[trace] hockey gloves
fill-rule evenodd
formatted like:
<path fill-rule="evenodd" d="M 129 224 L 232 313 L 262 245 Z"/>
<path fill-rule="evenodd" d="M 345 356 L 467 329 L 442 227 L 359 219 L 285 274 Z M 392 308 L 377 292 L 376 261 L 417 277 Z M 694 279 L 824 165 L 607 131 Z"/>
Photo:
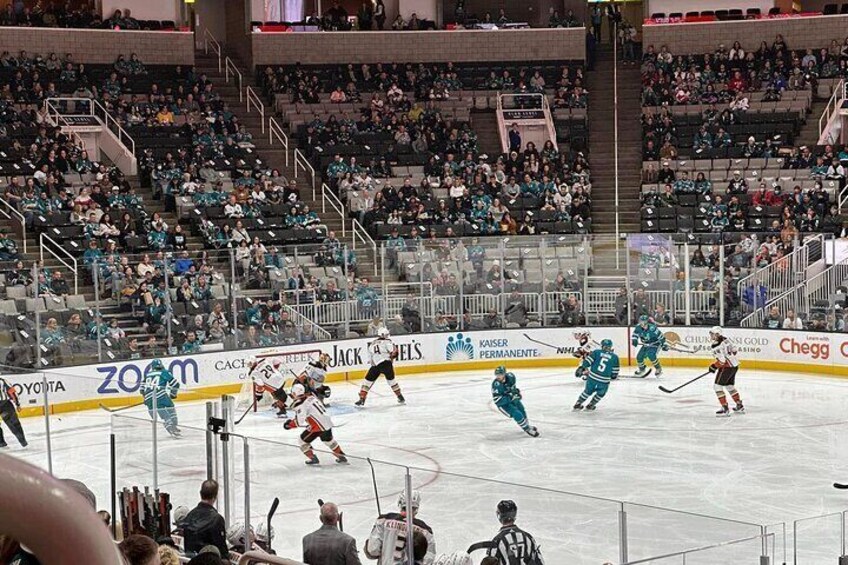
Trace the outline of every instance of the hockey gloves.
<path fill-rule="evenodd" d="M 297 424 L 294 420 L 290 419 L 285 421 L 283 425 L 284 429 L 288 430 L 293 429 L 297 427 Z"/>

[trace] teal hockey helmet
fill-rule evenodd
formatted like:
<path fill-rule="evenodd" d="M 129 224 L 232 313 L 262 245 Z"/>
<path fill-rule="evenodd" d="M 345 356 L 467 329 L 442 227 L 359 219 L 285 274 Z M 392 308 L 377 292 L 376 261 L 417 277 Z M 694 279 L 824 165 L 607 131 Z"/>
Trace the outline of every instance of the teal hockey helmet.
<path fill-rule="evenodd" d="M 600 344 L 603 351 L 612 351 L 614 346 L 612 340 L 608 339 L 603 339 Z"/>

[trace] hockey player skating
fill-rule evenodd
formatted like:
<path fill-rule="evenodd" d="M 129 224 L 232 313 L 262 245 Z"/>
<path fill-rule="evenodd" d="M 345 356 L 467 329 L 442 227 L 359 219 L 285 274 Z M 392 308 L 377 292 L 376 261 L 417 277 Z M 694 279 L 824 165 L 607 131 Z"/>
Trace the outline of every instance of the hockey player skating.
<path fill-rule="evenodd" d="M 0 377 L 0 416 L 23 448 L 29 444 L 26 440 L 24 432 L 17 413 L 20 408 L 20 403 L 15 390 L 8 382 Z M 3 436 L 2 427 L 0 427 L 0 448 L 6 448 L 7 444 Z"/>
<path fill-rule="evenodd" d="M 152 418 L 156 414 L 168 433 L 175 438 L 180 438 L 181 434 L 178 424 L 178 417 L 173 402 L 179 390 L 180 384 L 169 370 L 165 369 L 161 360 L 156 359 L 151 362 L 150 368 L 144 376 L 139 390 L 143 396 L 144 402 Z"/>
<path fill-rule="evenodd" d="M 266 392 L 274 399 L 272 406 L 277 409 L 277 417 L 285 417 L 286 413 L 286 393 L 284 389 L 284 385 L 286 378 L 282 371 L 282 364 L 280 360 L 276 359 L 263 359 L 252 363 L 247 377 L 254 380 L 254 400 L 258 403 Z"/>
<path fill-rule="evenodd" d="M 658 355 L 659 350 L 668 351 L 669 347 L 666 343 L 665 337 L 656 324 L 646 315 L 642 315 L 633 331 L 632 338 L 632 347 L 639 347 L 637 354 L 637 358 L 638 368 L 635 376 L 640 378 L 647 377 L 650 373 L 650 368 L 646 367 L 646 360 L 652 364 L 658 378 L 662 373 L 662 367 Z"/>
<path fill-rule="evenodd" d="M 488 552 L 488 556 L 495 557 L 500 565 L 545 565 L 540 550 L 532 535 L 522 530 L 515 525 L 517 514 L 517 506 L 513 500 L 501 500 L 497 506 L 497 515 L 501 528 L 492 541 L 492 546 Z"/>
<path fill-rule="evenodd" d="M 598 343 L 591 339 L 591 335 L 589 331 L 585 330 L 574 332 L 574 336 L 578 341 L 578 346 L 574 352 L 574 356 L 578 359 L 578 367 L 575 371 L 575 377 L 586 380 L 587 376 L 587 372 L 583 365 L 583 360 L 595 349 L 599 347 Z"/>
<path fill-rule="evenodd" d="M 497 408 L 506 416 L 512 419 L 529 435 L 536 438 L 540 435 L 537 429 L 529 424 L 526 411 L 521 400 L 521 394 L 516 385 L 516 377 L 512 372 L 508 372 L 505 367 L 501 365 L 495 369 L 495 378 L 492 383 L 492 392 L 493 400 Z"/>
<path fill-rule="evenodd" d="M 400 404 L 405 404 L 405 399 L 399 386 L 395 381 L 393 362 L 398 356 L 397 348 L 390 338 L 388 329 L 382 327 L 378 330 L 377 339 L 368 345 L 371 366 L 368 371 L 359 393 L 359 400 L 354 404 L 359 407 L 363 407 L 369 392 L 374 383 L 381 374 L 385 377 Z"/>
<path fill-rule="evenodd" d="M 435 542 L 432 530 L 424 521 L 416 517 L 420 504 L 420 493 L 413 490 L 411 504 L 407 504 L 406 492 L 401 492 L 398 499 L 398 506 L 399 512 L 392 512 L 379 516 L 374 525 L 364 548 L 365 555 L 370 559 L 377 560 L 377 565 L 404 565 L 408 563 L 406 543 L 408 539 L 407 520 L 407 512 L 411 510 L 413 519 L 413 534 L 417 532 L 424 535 L 428 543 L 426 555 L 422 561 L 424 565 L 433 565 L 435 557 Z"/>
<path fill-rule="evenodd" d="M 299 427 L 305 428 L 300 437 L 300 447 L 307 459 L 306 465 L 317 465 L 319 461 L 312 447 L 312 443 L 319 438 L 332 452 L 336 458 L 336 463 L 347 463 L 348 461 L 339 445 L 333 436 L 333 423 L 321 401 L 313 394 L 307 391 L 302 384 L 297 383 L 292 386 L 291 396 L 293 401 L 294 418 L 287 420 L 284 424 L 284 429 L 293 429 Z"/>
<path fill-rule="evenodd" d="M 618 356 L 613 351 L 613 344 L 611 340 L 605 338 L 601 343 L 601 348 L 595 350 L 584 360 L 583 365 L 587 370 L 588 376 L 584 389 L 573 408 L 578 411 L 584 409 L 584 403 L 589 399 L 589 404 L 585 406 L 586 410 L 592 411 L 608 391 L 610 381 L 618 378 L 620 363 Z"/>
<path fill-rule="evenodd" d="M 729 394 L 735 403 L 733 412 L 739 414 L 745 414 L 745 409 L 738 391 L 735 387 L 735 379 L 739 366 L 737 355 L 738 351 L 735 345 L 724 335 L 721 327 L 715 326 L 710 330 L 711 348 L 715 360 L 709 367 L 710 371 L 716 374 L 715 378 L 714 389 L 722 408 L 715 414 L 720 417 L 726 417 L 731 415 L 725 391 Z"/>

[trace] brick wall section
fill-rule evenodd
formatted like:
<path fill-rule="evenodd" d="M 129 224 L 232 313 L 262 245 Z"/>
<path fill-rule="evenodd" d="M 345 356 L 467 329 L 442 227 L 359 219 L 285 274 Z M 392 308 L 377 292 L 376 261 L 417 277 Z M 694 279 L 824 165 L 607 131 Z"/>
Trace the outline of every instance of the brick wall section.
<path fill-rule="evenodd" d="M 0 52 L 7 51 L 14 53 L 24 50 L 32 54 L 48 54 L 55 51 L 60 57 L 68 53 L 74 54 L 75 61 L 89 63 L 113 63 L 119 54 L 128 55 L 135 52 L 144 64 L 172 64 L 193 65 L 195 60 L 193 34 L 177 32 L 122 31 L 2 27 L 0 31 Z"/>
<path fill-rule="evenodd" d="M 447 62 L 532 61 L 555 60 L 583 60 L 585 56 L 585 30 L 581 28 L 568 29 L 537 29 L 490 31 L 361 32 L 252 34 L 254 65 L 302 63 L 307 64 L 398 62 Z"/>
<path fill-rule="evenodd" d="M 751 20 L 662 25 L 647 25 L 642 28 L 644 46 L 652 44 L 658 49 L 663 44 L 668 45 L 670 51 L 674 54 L 702 53 L 715 50 L 719 44 L 725 44 L 728 49 L 736 39 L 740 41 L 744 49 L 749 50 L 758 48 L 761 41 L 766 41 L 770 46 L 778 32 L 783 35 L 790 49 L 827 47 L 834 38 L 841 45 L 848 32 L 848 15 L 758 20 Z"/>

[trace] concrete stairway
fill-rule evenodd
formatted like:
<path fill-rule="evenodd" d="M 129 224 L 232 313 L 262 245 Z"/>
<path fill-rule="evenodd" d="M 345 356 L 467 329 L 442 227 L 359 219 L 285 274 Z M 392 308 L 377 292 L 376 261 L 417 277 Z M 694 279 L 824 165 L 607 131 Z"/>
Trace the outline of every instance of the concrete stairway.
<path fill-rule="evenodd" d="M 503 152 L 502 148 L 496 112 L 491 110 L 472 111 L 472 123 L 473 129 L 477 136 L 480 153 L 486 154 L 493 158 Z"/>
<path fill-rule="evenodd" d="M 589 151 L 593 183 L 592 192 L 593 232 L 601 234 L 615 233 L 615 125 L 613 81 L 613 56 L 612 47 L 602 44 L 598 49 L 595 69 L 587 73 L 587 86 L 590 98 Z M 618 123 L 619 141 L 618 164 L 620 233 L 636 232 L 640 229 L 639 198 L 641 176 L 640 77 L 638 67 L 618 65 Z"/>

